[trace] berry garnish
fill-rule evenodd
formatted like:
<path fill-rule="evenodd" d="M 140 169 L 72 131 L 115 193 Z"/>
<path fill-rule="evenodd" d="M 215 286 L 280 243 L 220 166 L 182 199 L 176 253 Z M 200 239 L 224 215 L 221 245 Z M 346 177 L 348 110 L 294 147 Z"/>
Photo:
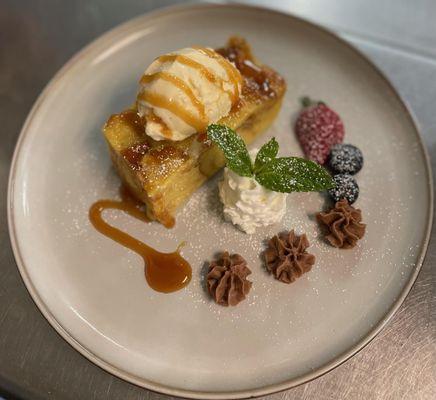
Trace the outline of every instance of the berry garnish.
<path fill-rule="evenodd" d="M 335 202 L 336 202 L 342 199 L 346 199 L 350 205 L 357 200 L 359 193 L 359 187 L 355 179 L 351 175 L 345 174 L 338 174 L 332 177 L 336 185 L 334 188 L 328 190 L 329 194 Z"/>
<path fill-rule="evenodd" d="M 333 172 L 343 174 L 348 174 L 353 175 L 360 171 L 363 165 L 363 155 L 360 149 L 350 144 L 335 144 L 331 149 L 329 160 L 329 165 Z"/>
<path fill-rule="evenodd" d="M 307 97 L 302 99 L 303 110 L 300 114 L 296 122 L 295 128 L 298 139 L 306 157 L 322 165 L 326 162 L 332 146 L 342 142 L 344 137 L 344 126 L 338 114 L 322 102 L 313 102 Z"/>

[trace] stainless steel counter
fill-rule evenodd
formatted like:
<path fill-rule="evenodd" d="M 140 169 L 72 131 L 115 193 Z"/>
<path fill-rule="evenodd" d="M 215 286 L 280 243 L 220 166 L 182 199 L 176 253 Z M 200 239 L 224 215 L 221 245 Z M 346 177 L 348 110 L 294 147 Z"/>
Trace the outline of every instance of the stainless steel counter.
<path fill-rule="evenodd" d="M 14 146 L 22 124 L 38 94 L 51 77 L 73 53 L 106 30 L 136 15 L 164 5 L 176 3 L 181 1 L 111 0 L 36 0 L 32 1 L 2 0 L 0 4 L 0 119 L 1 123 L 0 170 L 0 306 L 0 394 L 28 399 L 168 399 L 168 397 L 146 391 L 112 376 L 95 366 L 70 347 L 47 323 L 31 300 L 18 273 L 9 243 L 6 220 L 6 192 L 8 172 Z M 432 0 L 409 1 L 403 0 L 363 0 L 326 2 L 321 0 L 268 1 L 260 0 L 251 3 L 264 4 L 291 12 L 330 27 L 365 52 L 391 79 L 416 115 L 431 156 L 434 172 L 436 164 L 436 3 Z M 382 333 L 357 355 L 331 372 L 309 383 L 285 392 L 266 397 L 270 399 L 419 399 L 436 399 L 436 232 L 434 228 L 425 263 L 416 283 L 402 307 Z"/>

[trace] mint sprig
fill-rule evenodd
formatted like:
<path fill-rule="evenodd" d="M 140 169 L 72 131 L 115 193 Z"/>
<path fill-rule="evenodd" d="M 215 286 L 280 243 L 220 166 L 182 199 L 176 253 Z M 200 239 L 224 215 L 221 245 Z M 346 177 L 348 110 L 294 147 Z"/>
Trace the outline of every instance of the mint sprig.
<path fill-rule="evenodd" d="M 262 168 L 260 172 L 256 174 L 255 179 L 263 186 L 273 191 L 289 193 L 292 192 L 299 192 L 322 191 L 334 187 L 333 181 L 330 175 L 324 168 L 312 161 L 306 159 L 295 157 L 283 157 L 272 160 Z"/>
<path fill-rule="evenodd" d="M 274 136 L 270 141 L 264 144 L 260 149 L 256 156 L 254 167 L 256 174 L 267 164 L 273 160 L 278 155 L 279 145 Z"/>
<path fill-rule="evenodd" d="M 207 131 L 208 137 L 222 149 L 227 162 L 227 167 L 239 175 L 249 177 L 254 177 L 258 183 L 270 190 L 283 193 L 298 192 L 321 191 L 335 187 L 334 181 L 326 169 L 314 162 L 303 158 L 293 157 L 284 157 L 276 158 L 279 148 L 277 141 L 273 138 L 267 143 L 263 145 L 257 154 L 253 168 L 251 160 L 245 144 L 241 137 L 234 131 L 228 127 L 223 125 L 213 124 L 208 126 Z"/>
<path fill-rule="evenodd" d="M 252 162 L 243 139 L 230 128 L 224 125 L 212 124 L 207 127 L 207 134 L 208 138 L 218 145 L 223 152 L 227 162 L 227 167 L 236 173 L 241 176 L 252 177 L 253 175 L 253 169 Z"/>

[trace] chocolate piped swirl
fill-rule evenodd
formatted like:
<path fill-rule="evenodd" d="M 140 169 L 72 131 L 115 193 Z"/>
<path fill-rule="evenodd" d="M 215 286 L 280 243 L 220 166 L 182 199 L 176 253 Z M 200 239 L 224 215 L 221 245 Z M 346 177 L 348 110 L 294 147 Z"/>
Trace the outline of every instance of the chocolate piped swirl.
<path fill-rule="evenodd" d="M 332 246 L 345 249 L 354 247 L 357 243 L 357 241 L 363 237 L 365 233 L 366 225 L 361 222 L 362 220 L 361 210 L 357 209 L 350 205 L 346 199 L 339 200 L 332 209 L 327 212 L 323 212 L 317 213 L 316 217 L 319 223 L 326 228 L 327 233 L 325 237 L 326 239 Z"/>
<path fill-rule="evenodd" d="M 229 255 L 229 252 L 223 252 L 219 258 L 211 262 L 209 266 L 209 271 L 207 275 L 207 287 L 210 294 L 217 303 L 224 306 L 234 306 L 245 299 L 252 286 L 252 282 L 247 280 L 247 276 L 251 274 L 251 270 L 247 266 L 245 259 L 238 254 Z"/>
<path fill-rule="evenodd" d="M 269 240 L 267 249 L 265 250 L 264 255 L 267 270 L 273 274 L 275 278 L 282 282 L 287 283 L 293 282 L 303 274 L 309 271 L 315 262 L 315 257 L 306 251 L 309 246 L 309 242 L 305 234 L 296 235 L 293 230 L 289 232 L 280 233 Z"/>

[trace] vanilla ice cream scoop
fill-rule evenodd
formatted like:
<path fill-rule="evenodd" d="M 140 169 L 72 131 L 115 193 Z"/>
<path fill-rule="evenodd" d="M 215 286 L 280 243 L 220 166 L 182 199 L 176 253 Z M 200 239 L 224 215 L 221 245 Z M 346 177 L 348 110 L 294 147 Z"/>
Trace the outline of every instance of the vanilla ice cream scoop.
<path fill-rule="evenodd" d="M 240 73 L 233 64 L 210 48 L 193 47 L 184 49 L 158 57 L 147 69 L 141 79 L 137 99 L 137 106 L 138 112 L 146 121 L 145 130 L 146 134 L 155 140 L 169 140 L 180 141 L 197 132 L 204 132 L 208 125 L 216 122 L 229 113 L 232 107 L 240 98 L 242 78 Z"/>

